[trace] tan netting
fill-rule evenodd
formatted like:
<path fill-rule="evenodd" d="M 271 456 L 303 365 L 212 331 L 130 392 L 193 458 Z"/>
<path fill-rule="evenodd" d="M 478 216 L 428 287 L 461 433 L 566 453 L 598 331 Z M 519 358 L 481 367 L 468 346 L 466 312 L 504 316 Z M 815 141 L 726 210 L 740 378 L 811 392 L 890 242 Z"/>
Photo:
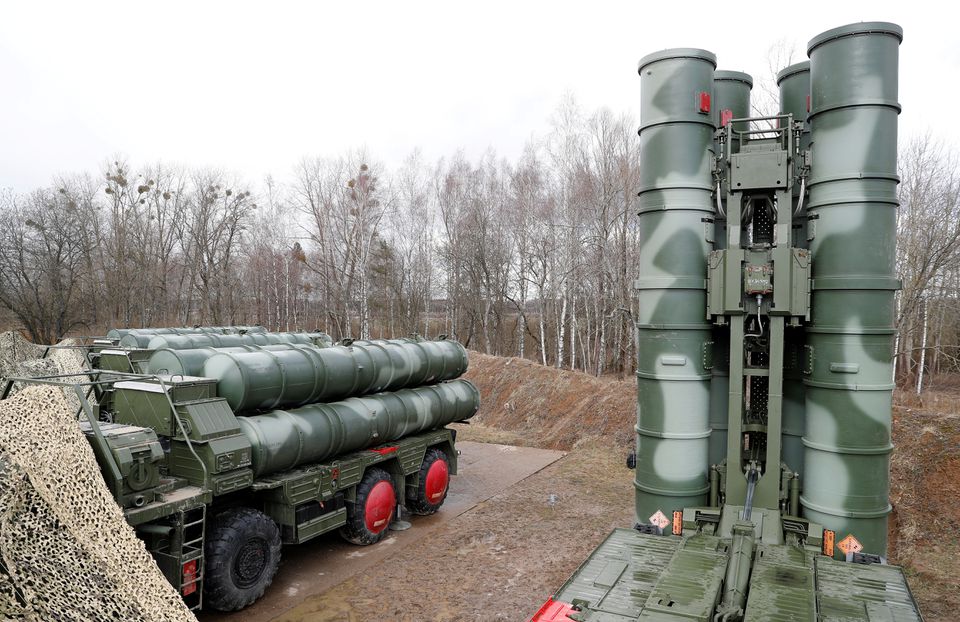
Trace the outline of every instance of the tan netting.
<path fill-rule="evenodd" d="M 26 340 L 18 333 L 14 331 L 0 333 L 0 378 L 16 375 L 20 374 L 20 365 L 26 361 L 38 359 L 43 355 L 44 347 L 36 345 Z"/>
<path fill-rule="evenodd" d="M 29 386 L 0 403 L 0 587 L 0 619 L 23 621 L 67 620 L 74 621 L 114 620 L 159 621 L 195 620 L 128 524 L 104 483 L 89 443 L 80 431 L 71 408 L 58 388 L 46 386 Z"/>
<path fill-rule="evenodd" d="M 48 350 L 42 346 L 38 346 L 28 341 L 15 331 L 0 332 L 0 387 L 5 377 L 38 377 L 81 372 L 87 368 L 84 351 L 76 347 L 78 342 L 72 339 L 66 339 Z M 75 392 L 71 387 L 65 387 L 63 391 L 70 407 L 76 412 L 80 404 Z M 82 382 L 85 378 L 78 376 L 64 381 Z M 22 388 L 19 383 L 12 388 L 14 393 Z"/>

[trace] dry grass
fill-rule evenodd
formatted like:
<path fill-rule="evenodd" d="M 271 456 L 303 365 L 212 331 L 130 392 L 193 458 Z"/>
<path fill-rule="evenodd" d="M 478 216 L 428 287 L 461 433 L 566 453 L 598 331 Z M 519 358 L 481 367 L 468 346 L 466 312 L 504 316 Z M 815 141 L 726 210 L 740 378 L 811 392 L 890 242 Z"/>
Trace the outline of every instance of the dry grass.
<path fill-rule="evenodd" d="M 514 444 L 567 450 L 586 440 L 600 438 L 624 447 L 632 445 L 636 408 L 636 383 L 632 380 L 621 381 L 613 378 L 597 378 L 580 372 L 547 367 L 524 359 L 499 357 L 470 352 L 470 368 L 465 377 L 477 385 L 483 397 L 481 409 L 471 422 L 472 427 L 505 430 L 516 434 Z"/>
<path fill-rule="evenodd" d="M 901 392 L 896 395 L 894 414 L 894 451 L 891 468 L 891 501 L 894 507 L 889 533 L 891 562 L 902 564 L 911 576 L 911 587 L 921 604 L 926 620 L 955 620 L 960 609 L 960 594 L 957 589 L 960 572 L 960 378 L 941 378 L 920 397 L 911 392 Z"/>

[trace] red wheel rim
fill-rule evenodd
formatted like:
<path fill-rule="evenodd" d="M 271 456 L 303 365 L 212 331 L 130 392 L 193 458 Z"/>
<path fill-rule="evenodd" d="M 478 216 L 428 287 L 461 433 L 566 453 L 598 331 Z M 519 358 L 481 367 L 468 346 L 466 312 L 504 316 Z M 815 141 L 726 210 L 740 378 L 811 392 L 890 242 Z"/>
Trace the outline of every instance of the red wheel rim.
<path fill-rule="evenodd" d="M 364 518 L 366 527 L 371 533 L 378 534 L 388 527 L 393 513 L 396 500 L 392 484 L 387 481 L 379 481 L 371 490 L 367 498 L 364 509 Z"/>
<path fill-rule="evenodd" d="M 430 466 L 426 477 L 425 492 L 427 502 L 431 504 L 435 504 L 442 500 L 448 486 L 449 480 L 449 473 L 447 464 L 443 459 L 438 459 Z"/>

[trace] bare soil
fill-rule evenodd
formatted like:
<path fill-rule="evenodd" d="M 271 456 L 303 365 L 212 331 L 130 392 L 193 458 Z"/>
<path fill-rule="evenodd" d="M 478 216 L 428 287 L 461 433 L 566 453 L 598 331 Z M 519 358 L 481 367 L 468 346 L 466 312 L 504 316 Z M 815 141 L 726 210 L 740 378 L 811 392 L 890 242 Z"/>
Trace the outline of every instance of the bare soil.
<path fill-rule="evenodd" d="M 568 456 L 461 516 L 435 535 L 400 551 L 381 566 L 306 601 L 276 620 L 290 622 L 386 619 L 405 620 L 522 620 L 529 616 L 567 578 L 611 529 L 633 524 L 632 472 L 624 468 L 624 456 L 631 445 L 635 413 L 635 382 L 548 368 L 529 361 L 471 353 L 471 368 L 467 375 L 480 389 L 484 405 L 469 426 L 459 426 L 461 439 L 569 450 Z M 892 461 L 891 561 L 905 566 L 927 622 L 955 620 L 960 598 L 960 464 L 960 378 L 945 380 L 925 393 L 923 401 L 899 394 L 893 418 L 895 450 Z"/>
<path fill-rule="evenodd" d="M 531 616 L 612 528 L 631 524 L 633 505 L 629 471 L 624 467 L 619 453 L 607 447 L 592 444 L 582 447 L 490 500 L 479 505 L 435 533 L 397 552 L 388 562 L 355 577 L 283 614 L 275 620 L 287 622 L 308 622 L 382 620 L 438 621 L 521 620 Z M 463 430 L 463 438 L 471 437 L 471 430 Z"/>
<path fill-rule="evenodd" d="M 919 602 L 926 621 L 957 620 L 960 609 L 960 480 L 960 378 L 940 378 L 939 383 L 924 392 L 922 400 L 908 391 L 897 394 L 894 412 L 894 451 L 891 470 L 891 502 L 895 508 L 891 516 L 889 537 L 891 562 L 903 565 L 908 573 L 911 588 Z"/>

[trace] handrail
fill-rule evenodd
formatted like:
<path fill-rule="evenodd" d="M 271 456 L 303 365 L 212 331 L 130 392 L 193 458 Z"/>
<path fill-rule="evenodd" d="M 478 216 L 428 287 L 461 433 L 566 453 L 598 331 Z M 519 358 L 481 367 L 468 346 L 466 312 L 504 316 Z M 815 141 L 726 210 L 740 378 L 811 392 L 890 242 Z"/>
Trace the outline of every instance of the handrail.
<path fill-rule="evenodd" d="M 8 377 L 0 396 L 0 400 L 7 398 L 14 382 L 52 386 L 73 387 L 81 401 L 81 406 L 87 415 L 88 421 L 93 421 L 93 411 L 83 394 L 81 387 L 93 387 L 125 380 L 154 380 L 158 382 L 162 389 L 170 408 L 171 414 L 191 454 L 200 465 L 203 476 L 203 482 L 207 481 L 209 474 L 206 464 L 200 459 L 193 446 L 185 426 L 173 402 L 166 381 L 159 374 L 142 374 L 104 370 L 92 370 L 94 371 L 76 372 L 44 376 L 34 378 L 16 377 Z M 111 378 L 92 380 L 85 382 L 72 382 L 61 381 L 57 379 L 70 378 L 81 376 L 98 376 L 102 374 L 109 374 Z M 110 457 L 108 461 L 112 474 L 119 479 L 119 472 Z M 95 437 L 106 446 L 101 434 L 97 425 L 93 424 Z"/>

